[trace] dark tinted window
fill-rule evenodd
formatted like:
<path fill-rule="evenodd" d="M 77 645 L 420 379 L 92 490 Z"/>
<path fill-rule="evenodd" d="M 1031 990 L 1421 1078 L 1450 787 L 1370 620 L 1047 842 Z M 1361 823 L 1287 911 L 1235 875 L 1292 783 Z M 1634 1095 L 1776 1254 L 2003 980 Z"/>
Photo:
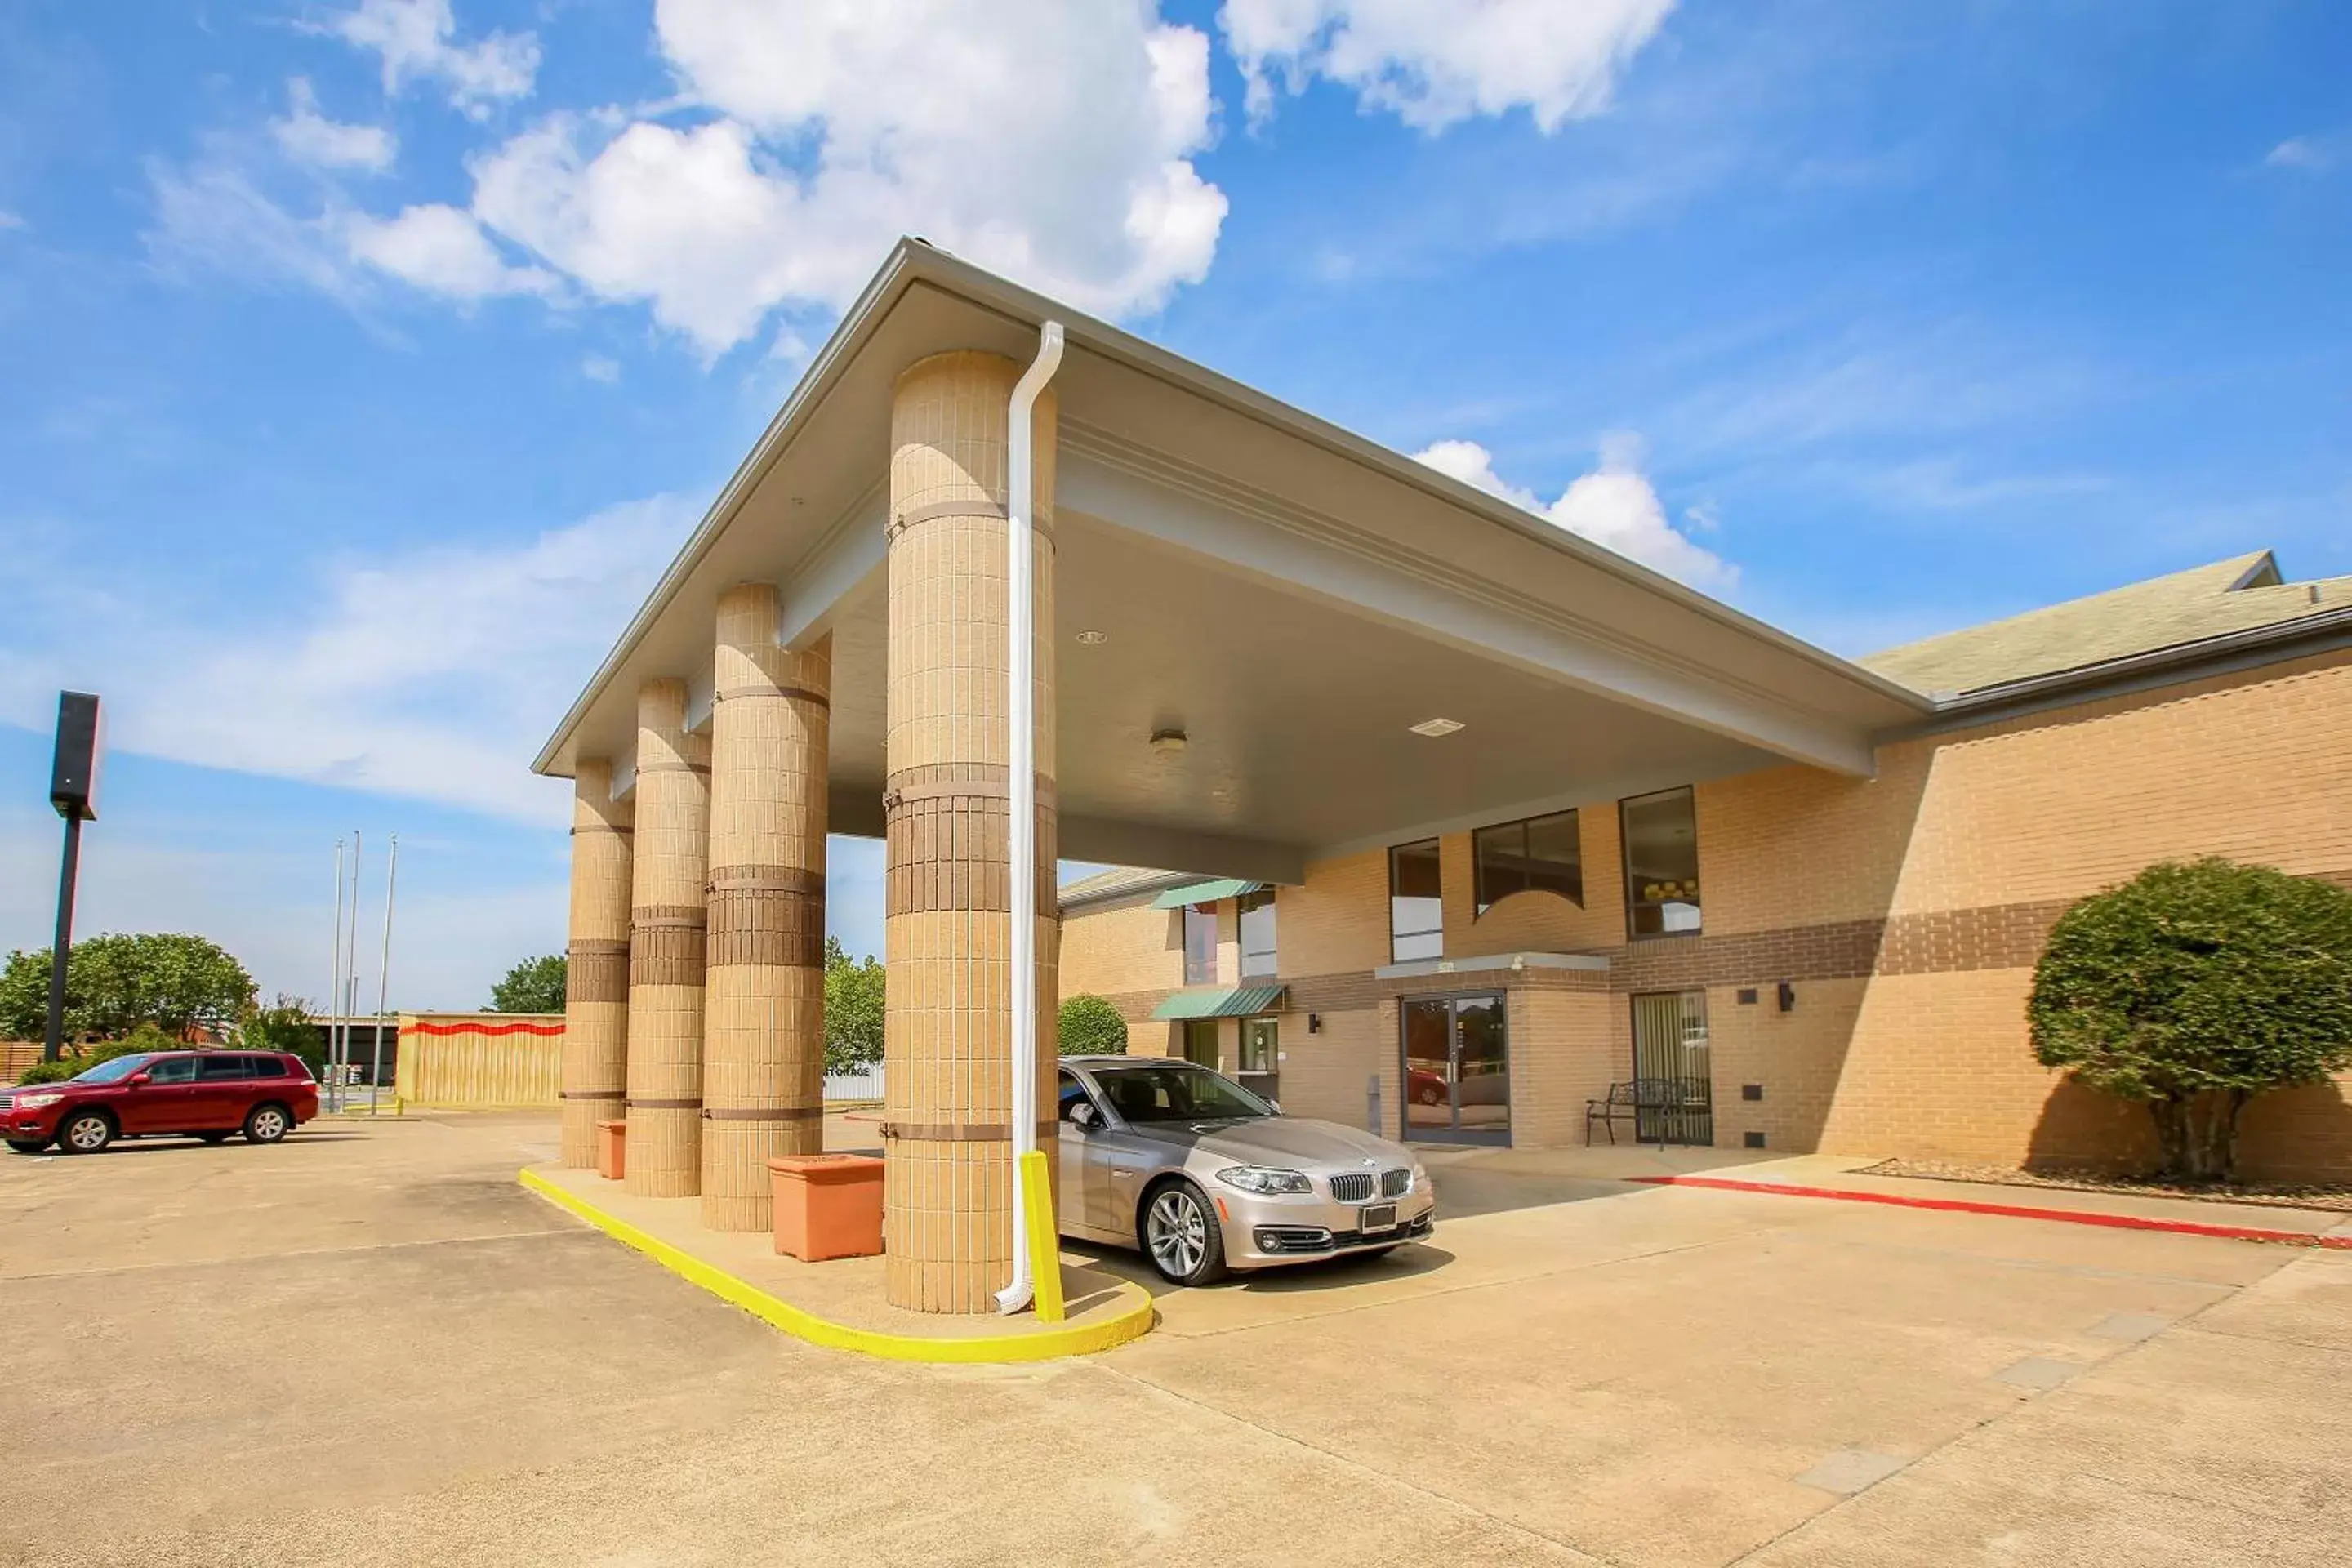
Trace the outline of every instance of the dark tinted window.
<path fill-rule="evenodd" d="M 1115 1110 L 1131 1123 L 1258 1118 L 1273 1114 L 1265 1102 L 1220 1075 L 1184 1063 L 1140 1068 L 1121 1068 L 1097 1073 L 1097 1082 Z"/>
<path fill-rule="evenodd" d="M 313 1079 L 315 1076 L 303 1059 L 299 1057 L 289 1056 L 278 1058 L 285 1076 L 300 1079 Z"/>
<path fill-rule="evenodd" d="M 1510 894 L 1528 890 L 1551 891 L 1580 906 L 1582 902 L 1580 848 L 1578 813 L 1572 809 L 1538 817 L 1482 828 L 1474 835 L 1476 912 L 1482 914 L 1496 902 Z"/>
<path fill-rule="evenodd" d="M 239 1056 L 207 1056 L 200 1058 L 198 1077 L 203 1080 L 244 1079 L 252 1076 L 249 1058 Z"/>
<path fill-rule="evenodd" d="M 153 1083 L 190 1083 L 196 1079 L 197 1059 L 190 1055 L 159 1055 L 149 1059 L 146 1068 Z"/>
<path fill-rule="evenodd" d="M 1275 975 L 1278 970 L 1276 937 L 1276 894 L 1270 888 L 1240 896 L 1236 900 L 1237 921 L 1241 952 L 1241 974 L 1245 978 Z"/>
<path fill-rule="evenodd" d="M 1625 863 L 1630 934 L 1635 937 L 1699 931 L 1702 925 L 1694 792 L 1686 786 L 1623 801 L 1621 809 Z"/>
<path fill-rule="evenodd" d="M 280 1078 L 288 1075 L 284 1058 L 269 1055 L 258 1055 L 250 1058 L 252 1075 L 257 1078 Z"/>
<path fill-rule="evenodd" d="M 1392 961 L 1400 962 L 1443 957 L 1444 947 L 1439 845 L 1435 838 L 1391 847 L 1390 854 Z"/>

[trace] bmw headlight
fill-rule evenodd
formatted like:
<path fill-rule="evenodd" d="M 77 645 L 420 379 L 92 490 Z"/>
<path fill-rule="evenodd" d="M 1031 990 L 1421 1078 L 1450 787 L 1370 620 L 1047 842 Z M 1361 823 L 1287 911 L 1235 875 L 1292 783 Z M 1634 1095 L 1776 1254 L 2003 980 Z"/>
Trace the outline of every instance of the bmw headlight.
<path fill-rule="evenodd" d="M 1297 1171 L 1253 1166 L 1237 1166 L 1217 1172 L 1217 1179 L 1238 1189 L 1262 1194 L 1305 1194 L 1311 1190 L 1307 1178 Z"/>
<path fill-rule="evenodd" d="M 20 1094 L 13 1098 L 11 1104 L 16 1110 L 39 1110 L 57 1104 L 64 1098 L 60 1093 L 36 1093 L 32 1094 Z"/>

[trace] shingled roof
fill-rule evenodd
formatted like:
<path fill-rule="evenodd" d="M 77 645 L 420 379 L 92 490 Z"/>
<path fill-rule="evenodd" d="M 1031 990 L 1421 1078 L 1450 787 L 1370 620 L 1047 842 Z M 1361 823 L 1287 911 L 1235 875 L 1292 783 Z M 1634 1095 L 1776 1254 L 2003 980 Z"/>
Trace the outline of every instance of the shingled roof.
<path fill-rule="evenodd" d="M 2225 633 L 2268 626 L 2352 605 L 2352 575 L 2291 584 L 2284 581 L 2272 552 L 2263 550 L 1888 649 L 1856 662 L 1925 693 L 1960 693 L 2113 660 Z"/>

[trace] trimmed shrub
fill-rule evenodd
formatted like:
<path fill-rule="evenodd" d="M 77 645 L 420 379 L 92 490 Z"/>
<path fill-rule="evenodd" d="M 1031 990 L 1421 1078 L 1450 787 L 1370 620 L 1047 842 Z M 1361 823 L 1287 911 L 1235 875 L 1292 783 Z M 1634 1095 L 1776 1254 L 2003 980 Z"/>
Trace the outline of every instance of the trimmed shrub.
<path fill-rule="evenodd" d="M 1127 1025 L 1116 1007 L 1100 994 L 1080 994 L 1066 998 L 1060 1005 L 1057 1016 L 1058 1054 L 1065 1056 L 1125 1054 L 1128 1043 Z"/>
<path fill-rule="evenodd" d="M 2277 1089 L 2317 1083 L 2352 1066 L 2352 891 L 2272 868 L 2209 859 L 2153 865 L 2128 883 L 2084 899 L 2062 916 L 2037 966 L 2028 1013 L 2037 1057 L 2095 1089 L 2147 1103 L 2158 1135 L 2164 1174 L 2192 1180 L 2227 1180 L 2234 1168 L 2239 1119 L 2251 1098 Z"/>

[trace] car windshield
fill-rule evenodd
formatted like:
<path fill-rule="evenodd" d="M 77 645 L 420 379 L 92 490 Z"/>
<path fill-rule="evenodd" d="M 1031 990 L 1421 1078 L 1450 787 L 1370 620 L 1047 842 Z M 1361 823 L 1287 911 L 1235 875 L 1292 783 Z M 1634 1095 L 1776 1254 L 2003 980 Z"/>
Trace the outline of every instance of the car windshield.
<path fill-rule="evenodd" d="M 110 1083 L 122 1081 L 147 1066 L 154 1059 L 152 1054 L 136 1054 L 118 1057 L 99 1064 L 75 1076 L 73 1081 L 90 1083 Z"/>
<path fill-rule="evenodd" d="M 1095 1072 L 1096 1079 L 1113 1110 L 1129 1123 L 1173 1122 L 1260 1118 L 1276 1114 L 1271 1105 L 1223 1077 L 1193 1064 L 1121 1067 Z"/>

